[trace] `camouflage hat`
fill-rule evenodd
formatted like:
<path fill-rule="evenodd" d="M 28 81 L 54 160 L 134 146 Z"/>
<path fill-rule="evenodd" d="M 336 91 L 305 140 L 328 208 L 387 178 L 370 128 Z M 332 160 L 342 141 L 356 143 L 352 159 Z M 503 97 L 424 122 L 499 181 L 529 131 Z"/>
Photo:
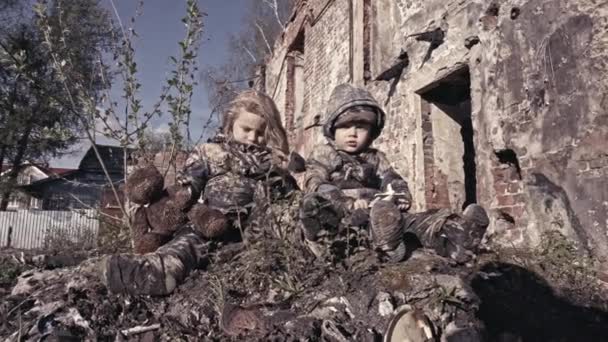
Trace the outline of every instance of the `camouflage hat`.
<path fill-rule="evenodd" d="M 345 83 L 337 86 L 333 91 L 328 102 L 327 109 L 327 115 L 323 127 L 323 131 L 325 136 L 330 139 L 334 139 L 334 130 L 337 119 L 346 111 L 350 108 L 357 106 L 368 106 L 374 108 L 377 113 L 373 133 L 373 139 L 377 138 L 380 134 L 383 128 L 386 114 L 372 95 L 366 90 L 362 88 L 358 88 L 350 84 Z"/>
<path fill-rule="evenodd" d="M 333 128 L 339 127 L 347 123 L 359 122 L 363 122 L 371 125 L 375 127 L 377 123 L 377 110 L 370 107 L 371 111 L 357 111 L 347 110 L 340 115 L 338 117 L 334 122 Z"/>

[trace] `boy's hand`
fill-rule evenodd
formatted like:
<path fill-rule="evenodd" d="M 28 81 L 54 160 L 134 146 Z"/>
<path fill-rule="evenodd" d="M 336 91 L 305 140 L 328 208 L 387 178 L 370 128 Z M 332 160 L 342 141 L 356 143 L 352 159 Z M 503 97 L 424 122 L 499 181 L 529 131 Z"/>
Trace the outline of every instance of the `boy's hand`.
<path fill-rule="evenodd" d="M 403 211 L 407 211 L 411 206 L 411 198 L 408 192 L 395 191 L 391 183 L 387 187 L 386 192 L 377 194 L 375 196 L 376 199 L 374 201 L 383 199 L 384 200 L 394 201 L 394 203 L 398 206 L 399 210 Z"/>
<path fill-rule="evenodd" d="M 408 188 L 405 182 L 396 180 L 388 185 L 388 191 L 393 193 L 395 203 L 401 211 L 406 211 L 410 209 L 411 205 L 411 196 Z"/>
<path fill-rule="evenodd" d="M 366 209 L 369 207 L 369 203 L 367 200 L 363 199 L 358 199 L 354 202 L 353 207 L 353 209 Z"/>
<path fill-rule="evenodd" d="M 400 196 L 396 196 L 395 201 L 399 210 L 404 211 L 406 211 L 410 209 L 411 205 L 411 203 L 408 198 Z"/>

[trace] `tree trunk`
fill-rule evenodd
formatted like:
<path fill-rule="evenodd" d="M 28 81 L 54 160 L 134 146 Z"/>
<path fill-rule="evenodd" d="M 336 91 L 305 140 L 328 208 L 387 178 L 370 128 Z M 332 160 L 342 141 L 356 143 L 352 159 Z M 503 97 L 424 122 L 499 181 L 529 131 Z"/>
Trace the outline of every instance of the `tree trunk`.
<path fill-rule="evenodd" d="M 27 126 L 23 134 L 19 140 L 17 144 L 17 150 L 15 155 L 12 161 L 12 166 L 10 171 L 7 176 L 6 186 L 2 193 L 2 198 L 0 201 L 0 211 L 6 211 L 10 200 L 10 196 L 16 183 L 24 158 L 28 145 L 30 136 L 33 126 L 32 121 L 26 123 Z"/>
<path fill-rule="evenodd" d="M 5 145 L 1 145 L 3 146 L 0 149 L 0 172 L 1 174 L 4 164 L 5 154 L 6 150 L 6 146 Z M 1 180 L 0 178 L 0 182 L 1 184 Z"/>
<path fill-rule="evenodd" d="M 0 174 L 1 174 L 4 169 L 4 161 L 6 157 L 7 147 L 6 145 L 2 145 L 2 146 L 0 149 Z M 5 177 L 0 175 L 0 191 L 2 191 L 3 188 L 4 190 L 4 179 Z"/>

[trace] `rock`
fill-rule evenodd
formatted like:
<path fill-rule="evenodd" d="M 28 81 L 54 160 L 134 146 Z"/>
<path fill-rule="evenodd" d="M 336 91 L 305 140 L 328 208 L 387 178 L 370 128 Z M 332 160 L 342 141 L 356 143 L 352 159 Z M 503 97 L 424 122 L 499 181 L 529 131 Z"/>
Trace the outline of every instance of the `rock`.
<path fill-rule="evenodd" d="M 480 43 L 480 40 L 478 36 L 470 36 L 465 39 L 464 44 L 467 49 L 471 49 L 474 46 Z"/>
<path fill-rule="evenodd" d="M 46 286 L 54 284 L 63 276 L 63 272 L 59 271 L 49 271 L 32 270 L 22 273 L 17 280 L 17 284 L 13 288 L 10 294 L 14 296 L 21 295 L 28 295 L 32 294 L 36 290 L 42 288 Z"/>
<path fill-rule="evenodd" d="M 380 316 L 385 317 L 393 314 L 394 310 L 394 308 L 390 294 L 389 294 L 385 292 L 380 292 L 376 298 L 378 302 L 378 311 L 380 315 Z"/>

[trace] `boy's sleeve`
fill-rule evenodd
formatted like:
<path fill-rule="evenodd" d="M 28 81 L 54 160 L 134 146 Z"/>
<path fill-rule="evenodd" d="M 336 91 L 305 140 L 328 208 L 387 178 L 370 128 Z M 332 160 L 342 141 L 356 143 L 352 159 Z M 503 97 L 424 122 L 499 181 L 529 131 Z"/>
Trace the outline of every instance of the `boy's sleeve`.
<path fill-rule="evenodd" d="M 306 167 L 304 183 L 304 191 L 307 193 L 318 191 L 320 186 L 325 184 L 329 184 L 330 180 L 331 167 L 335 152 L 327 145 L 321 145 L 314 150 L 306 161 Z"/>
<path fill-rule="evenodd" d="M 396 192 L 405 194 L 403 196 L 411 203 L 412 197 L 407 182 L 398 174 L 390 164 L 386 156 L 383 152 L 378 151 L 378 176 L 381 181 L 381 187 L 382 191 L 386 191 L 388 189 L 388 185 L 391 185 L 391 188 Z"/>

